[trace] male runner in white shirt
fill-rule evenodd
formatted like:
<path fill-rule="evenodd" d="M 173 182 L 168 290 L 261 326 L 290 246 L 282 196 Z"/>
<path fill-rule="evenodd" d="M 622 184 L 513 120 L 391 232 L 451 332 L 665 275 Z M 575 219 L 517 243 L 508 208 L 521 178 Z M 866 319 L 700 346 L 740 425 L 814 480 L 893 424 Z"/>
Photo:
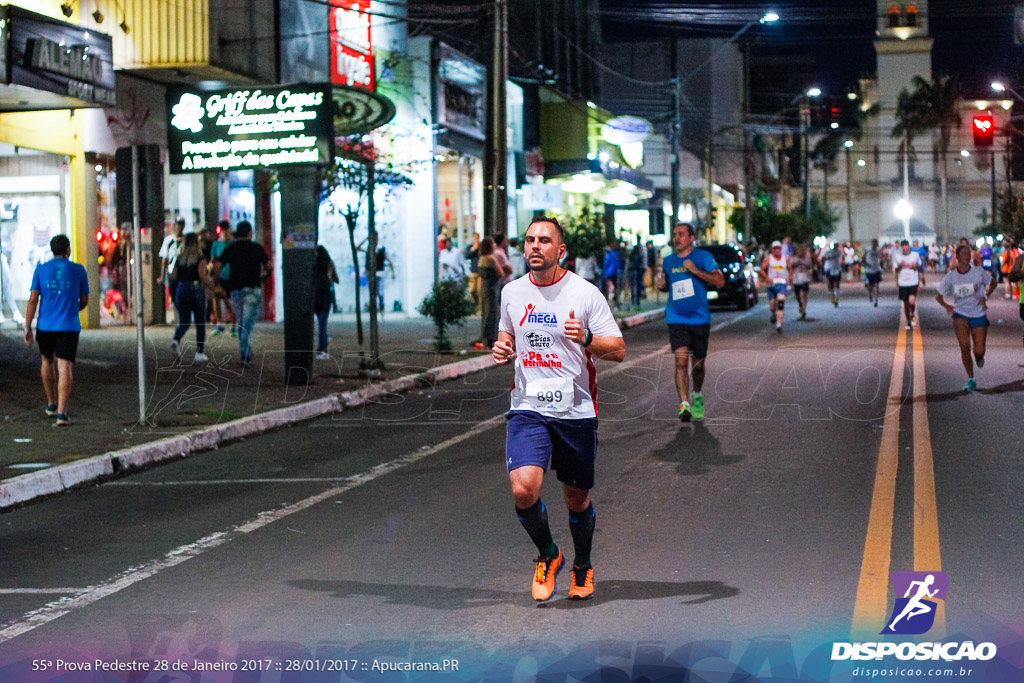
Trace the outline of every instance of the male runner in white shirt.
<path fill-rule="evenodd" d="M 564 563 L 563 555 L 551 537 L 545 506 L 540 497 L 544 473 L 549 466 L 556 470 L 568 509 L 575 554 L 569 599 L 593 598 L 594 584 L 590 555 L 596 516 L 589 495 L 593 485 L 597 442 L 596 373 L 593 356 L 620 363 L 625 356 L 625 344 L 604 295 L 592 284 L 559 266 L 566 250 L 563 230 L 554 218 L 535 217 L 526 233 L 523 252 L 530 272 L 504 287 L 501 294 L 501 316 L 498 341 L 492 346 L 492 356 L 499 365 L 515 358 L 515 384 L 507 417 L 506 460 L 518 518 L 539 550 L 532 589 L 534 600 L 547 600 L 554 594 L 556 577 Z"/>

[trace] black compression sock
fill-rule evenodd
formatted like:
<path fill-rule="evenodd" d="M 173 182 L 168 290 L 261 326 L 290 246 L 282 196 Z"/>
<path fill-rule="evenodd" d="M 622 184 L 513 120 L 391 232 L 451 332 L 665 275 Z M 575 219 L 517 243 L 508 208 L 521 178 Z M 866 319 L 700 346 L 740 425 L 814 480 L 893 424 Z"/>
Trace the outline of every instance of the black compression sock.
<path fill-rule="evenodd" d="M 515 508 L 519 520 L 538 549 L 541 557 L 550 558 L 557 556 L 558 548 L 554 543 L 550 532 L 546 508 L 540 499 L 528 509 Z"/>
<path fill-rule="evenodd" d="M 590 567 L 592 562 L 590 558 L 596 519 L 596 513 L 591 503 L 586 510 L 578 513 L 569 510 L 570 528 L 574 544 L 575 554 L 574 565 L 582 567 Z"/>

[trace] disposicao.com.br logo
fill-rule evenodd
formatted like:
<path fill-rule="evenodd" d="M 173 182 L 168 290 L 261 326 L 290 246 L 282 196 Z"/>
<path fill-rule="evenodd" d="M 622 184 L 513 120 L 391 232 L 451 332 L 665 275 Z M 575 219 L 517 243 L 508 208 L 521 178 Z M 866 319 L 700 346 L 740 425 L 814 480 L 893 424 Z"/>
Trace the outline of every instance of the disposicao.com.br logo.
<path fill-rule="evenodd" d="M 934 625 L 939 605 L 945 601 L 949 586 L 949 578 L 945 573 L 937 571 L 919 572 L 895 572 L 891 574 L 896 596 L 893 609 L 880 635 L 920 635 L 929 631 Z M 898 660 L 986 661 L 994 658 L 997 651 L 995 644 L 987 642 L 976 644 L 971 641 L 957 642 L 839 642 L 833 644 L 831 660 L 835 661 L 842 660 L 880 660 L 888 656 L 895 656 Z"/>

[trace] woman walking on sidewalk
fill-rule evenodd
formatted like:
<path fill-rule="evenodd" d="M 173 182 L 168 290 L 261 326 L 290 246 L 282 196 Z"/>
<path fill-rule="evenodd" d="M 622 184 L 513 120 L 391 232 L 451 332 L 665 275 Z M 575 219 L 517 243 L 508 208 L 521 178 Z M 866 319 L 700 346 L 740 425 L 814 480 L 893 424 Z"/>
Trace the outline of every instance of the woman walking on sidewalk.
<path fill-rule="evenodd" d="M 339 282 L 334 263 L 324 245 L 317 245 L 316 250 L 316 258 L 314 276 L 314 310 L 318 327 L 318 341 L 316 355 L 316 360 L 325 360 L 330 358 L 328 351 L 327 321 L 333 305 L 332 286 Z"/>
<path fill-rule="evenodd" d="M 500 290 L 500 283 L 503 273 L 494 256 L 497 249 L 494 240 L 491 236 L 487 236 L 481 242 L 479 248 L 478 273 L 479 277 L 479 291 L 481 307 L 481 336 L 485 348 L 491 348 L 498 338 Z"/>
<path fill-rule="evenodd" d="M 211 337 L 224 332 L 224 323 L 228 324 L 232 337 L 236 336 L 235 324 L 236 320 L 231 303 L 223 289 L 219 288 L 213 290 L 213 316 L 212 321 L 215 325 Z M 213 275 L 213 265 L 233 239 L 229 221 L 223 220 L 217 223 L 218 240 L 211 245 L 207 270 L 209 274 Z M 226 265 L 222 268 L 219 278 L 221 284 L 225 284 L 230 277 L 230 267 Z"/>
<path fill-rule="evenodd" d="M 195 355 L 195 362 L 205 362 L 209 360 L 204 352 L 205 340 L 205 327 L 206 299 L 204 285 L 213 289 L 215 285 L 207 273 L 207 263 L 195 233 L 185 234 L 183 247 L 177 258 L 173 276 L 175 283 L 174 303 L 178 312 L 179 324 L 176 329 L 171 344 L 175 357 L 180 356 L 180 342 L 192 323 L 196 328 L 197 351 Z"/>

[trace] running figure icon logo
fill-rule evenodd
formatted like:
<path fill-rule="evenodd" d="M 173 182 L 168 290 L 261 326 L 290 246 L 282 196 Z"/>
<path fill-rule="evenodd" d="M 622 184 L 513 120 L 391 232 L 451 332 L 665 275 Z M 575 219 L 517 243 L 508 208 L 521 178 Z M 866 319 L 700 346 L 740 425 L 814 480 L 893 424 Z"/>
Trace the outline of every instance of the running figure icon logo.
<path fill-rule="evenodd" d="M 948 591 L 949 579 L 945 573 L 937 571 L 931 572 L 916 572 L 893 572 L 891 576 L 897 596 L 892 613 L 882 634 L 920 635 L 925 633 L 932 628 L 939 603 L 945 600 Z"/>

